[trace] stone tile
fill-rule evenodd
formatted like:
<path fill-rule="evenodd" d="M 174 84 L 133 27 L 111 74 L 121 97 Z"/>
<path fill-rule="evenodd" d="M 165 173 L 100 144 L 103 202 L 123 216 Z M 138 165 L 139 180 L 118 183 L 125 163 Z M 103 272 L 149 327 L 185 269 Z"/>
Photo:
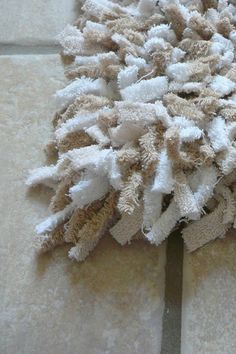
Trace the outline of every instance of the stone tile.
<path fill-rule="evenodd" d="M 231 231 L 227 237 L 209 244 L 192 254 L 185 253 L 184 262 L 182 317 L 182 354 L 231 354 L 236 353 L 236 337 L 235 335 L 236 321 L 236 244 L 235 231 Z"/>
<path fill-rule="evenodd" d="M 50 45 L 55 43 L 55 36 L 64 28 L 66 24 L 73 22 L 78 14 L 77 0 L 28 0 L 1 0 L 0 21 L 0 43 L 24 44 L 31 45 L 41 45 L 46 44 Z"/>
<path fill-rule="evenodd" d="M 0 151 L 0 180 L 1 184 L 0 195 L 1 204 L 0 217 L 1 232 L 0 245 L 0 328 L 0 343 L 1 353 L 8 354 L 56 354 L 122 354 L 159 354 L 161 341 L 164 283 L 165 245 L 157 248 L 141 241 L 136 242 L 123 248 L 108 236 L 103 239 L 93 254 L 82 264 L 74 263 L 67 258 L 67 248 L 58 248 L 54 253 L 37 258 L 33 247 L 34 225 L 48 214 L 47 205 L 50 194 L 48 190 L 39 197 L 38 191 L 28 193 L 24 185 L 24 180 L 27 169 L 42 165 L 44 159 L 42 147 L 50 135 L 50 121 L 55 108 L 52 94 L 63 85 L 64 79 L 58 55 L 34 56 L 4 56 L 0 58 L 0 107 Z"/>

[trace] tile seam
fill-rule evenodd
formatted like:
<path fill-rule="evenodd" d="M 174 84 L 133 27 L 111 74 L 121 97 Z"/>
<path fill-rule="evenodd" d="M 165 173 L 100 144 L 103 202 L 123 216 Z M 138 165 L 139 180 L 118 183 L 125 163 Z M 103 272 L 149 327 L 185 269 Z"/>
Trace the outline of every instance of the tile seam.
<path fill-rule="evenodd" d="M 163 326 L 162 333 L 161 354 L 181 354 L 181 337 L 182 315 L 182 293 L 183 271 L 183 248 L 184 250 L 183 240 L 181 236 L 181 227 L 172 233 L 168 238 L 166 254 L 165 281 L 165 294 L 164 298 L 165 304 L 162 326 Z"/>

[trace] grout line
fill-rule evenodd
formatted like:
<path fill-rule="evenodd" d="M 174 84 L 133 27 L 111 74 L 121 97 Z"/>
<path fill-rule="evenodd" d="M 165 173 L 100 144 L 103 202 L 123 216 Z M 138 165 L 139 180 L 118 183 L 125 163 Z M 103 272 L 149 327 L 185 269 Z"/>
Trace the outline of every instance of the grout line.
<path fill-rule="evenodd" d="M 183 263 L 183 240 L 181 236 L 181 227 L 175 231 L 168 237 L 167 248 L 166 274 L 165 291 L 165 306 L 163 318 L 163 326 L 162 337 L 161 354 L 181 354 L 181 336 L 182 294 L 182 285 Z"/>
<path fill-rule="evenodd" d="M 36 54 L 40 55 L 49 54 L 58 54 L 60 51 L 61 47 L 58 45 L 30 45 L 10 44 L 4 44 L 0 43 L 0 55 L 32 55 Z"/>

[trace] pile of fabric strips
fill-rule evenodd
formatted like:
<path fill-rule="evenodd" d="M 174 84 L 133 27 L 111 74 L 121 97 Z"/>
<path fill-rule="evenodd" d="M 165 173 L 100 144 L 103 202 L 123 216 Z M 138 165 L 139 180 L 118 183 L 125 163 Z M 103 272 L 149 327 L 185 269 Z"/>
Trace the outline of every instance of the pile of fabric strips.
<path fill-rule="evenodd" d="M 146 0 L 134 1 L 86 0 L 81 4 L 82 14 L 74 25 L 68 25 L 58 38 L 63 49 L 62 56 L 67 62 L 65 73 L 69 80 L 68 85 L 56 93 L 58 108 L 53 120 L 54 131 L 53 138 L 46 147 L 48 156 L 57 155 L 55 164 L 39 168 L 30 172 L 27 183 L 31 187 L 42 183 L 56 191 L 50 206 L 52 215 L 36 227 L 41 250 L 45 252 L 64 242 L 73 244 L 68 256 L 78 261 L 83 261 L 107 231 L 123 246 L 141 235 L 153 244 L 159 245 L 181 223 L 185 223 L 182 234 L 188 250 L 192 251 L 212 240 L 224 236 L 228 229 L 236 226 L 236 64 L 235 59 L 236 37 L 236 9 L 234 1 L 217 0 Z"/>

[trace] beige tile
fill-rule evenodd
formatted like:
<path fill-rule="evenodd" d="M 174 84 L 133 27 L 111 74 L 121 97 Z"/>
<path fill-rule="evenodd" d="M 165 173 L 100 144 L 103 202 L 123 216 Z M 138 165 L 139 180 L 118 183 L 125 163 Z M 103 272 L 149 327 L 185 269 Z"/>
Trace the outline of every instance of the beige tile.
<path fill-rule="evenodd" d="M 160 350 L 162 323 L 164 283 L 165 246 L 157 248 L 146 243 L 138 241 L 129 246 L 123 248 L 110 238 L 105 237 L 91 256 L 82 264 L 73 263 L 67 257 L 65 248 L 57 249 L 53 254 L 36 258 L 33 247 L 34 225 L 48 214 L 47 207 L 49 191 L 38 197 L 38 193 L 27 193 L 24 183 L 26 172 L 29 168 L 40 166 L 44 160 L 42 149 L 50 134 L 49 124 L 55 107 L 51 96 L 55 90 L 63 86 L 62 68 L 56 55 L 48 56 L 16 56 L 0 58 L 0 104 L 1 108 L 0 115 L 0 180 L 1 184 L 0 195 L 1 204 L 0 223 L 1 236 L 0 241 L 0 279 L 2 283 L 0 287 L 0 343 L 1 353 L 8 354 L 77 354 L 158 354 Z"/>
<path fill-rule="evenodd" d="M 64 28 L 67 23 L 72 23 L 78 13 L 77 0 L 19 0 L 1 0 L 0 5 L 0 43 L 29 44 L 55 44 L 55 36 Z"/>
<path fill-rule="evenodd" d="M 185 253 L 184 262 L 182 318 L 182 354 L 231 354 L 236 353 L 236 271 L 236 244 L 235 231 L 231 231 L 227 237 L 221 240 L 216 241 L 191 254 Z"/>

